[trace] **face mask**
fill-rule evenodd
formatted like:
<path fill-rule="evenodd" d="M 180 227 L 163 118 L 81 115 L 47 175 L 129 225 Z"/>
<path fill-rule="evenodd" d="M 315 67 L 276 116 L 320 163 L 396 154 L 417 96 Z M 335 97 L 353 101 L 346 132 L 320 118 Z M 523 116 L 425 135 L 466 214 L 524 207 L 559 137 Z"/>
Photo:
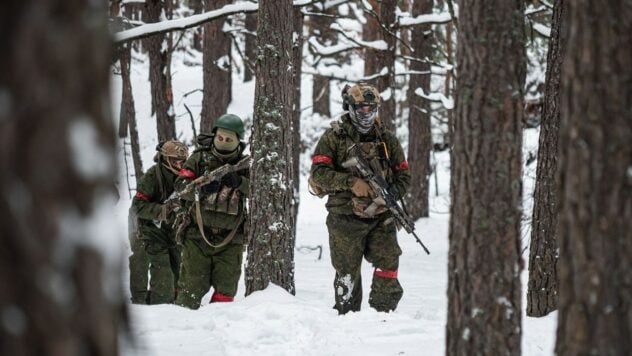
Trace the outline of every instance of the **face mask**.
<path fill-rule="evenodd" d="M 353 108 L 349 111 L 349 115 L 354 126 L 360 133 L 365 134 L 369 132 L 373 128 L 377 114 L 377 106 L 365 106 L 361 107 L 357 107 Z"/>
<path fill-rule="evenodd" d="M 214 145 L 218 151 L 231 152 L 238 148 L 240 142 L 238 137 L 236 133 L 232 131 L 219 128 L 216 131 L 214 138 Z"/>

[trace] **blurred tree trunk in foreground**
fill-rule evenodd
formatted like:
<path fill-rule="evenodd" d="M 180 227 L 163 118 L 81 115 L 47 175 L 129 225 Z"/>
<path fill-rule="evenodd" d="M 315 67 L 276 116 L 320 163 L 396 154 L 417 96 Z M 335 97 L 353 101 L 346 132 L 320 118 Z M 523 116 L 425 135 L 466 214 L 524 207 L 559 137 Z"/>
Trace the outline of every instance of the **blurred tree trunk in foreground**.
<path fill-rule="evenodd" d="M 118 270 L 112 271 L 120 262 L 105 247 L 112 231 L 102 231 L 102 212 L 113 209 L 114 198 L 112 192 L 117 171 L 114 155 L 115 137 L 109 97 L 109 39 L 106 28 L 107 2 L 73 1 L 32 0 L 6 3 L 0 15 L 0 87 L 0 184 L 3 190 L 0 196 L 0 303 L 0 355 L 118 355 L 119 326 L 125 313 Z"/>
<path fill-rule="evenodd" d="M 558 326 L 555 353 L 559 355 L 632 355 L 632 104 L 632 55 L 632 3 L 628 0 L 593 1 L 574 0 L 568 2 L 569 25 L 567 48 L 563 66 L 560 94 L 559 181 L 559 271 Z"/>

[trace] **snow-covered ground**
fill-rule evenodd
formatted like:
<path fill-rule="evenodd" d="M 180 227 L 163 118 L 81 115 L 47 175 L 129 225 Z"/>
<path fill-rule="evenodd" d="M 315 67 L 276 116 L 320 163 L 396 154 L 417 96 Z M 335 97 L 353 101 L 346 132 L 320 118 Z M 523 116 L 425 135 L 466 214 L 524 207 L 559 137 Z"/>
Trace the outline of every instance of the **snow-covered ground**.
<path fill-rule="evenodd" d="M 401 230 L 398 239 L 403 251 L 400 261 L 399 278 L 405 292 L 397 311 L 388 314 L 376 312 L 369 308 L 366 300 L 369 293 L 372 269 L 366 262 L 363 267 L 364 291 L 365 298 L 361 312 L 339 316 L 333 308 L 333 269 L 330 264 L 324 201 L 310 195 L 306 189 L 305 176 L 302 177 L 298 222 L 296 260 L 296 296 L 292 296 L 279 287 L 273 286 L 244 298 L 243 277 L 234 303 L 208 304 L 209 295 L 205 296 L 202 308 L 193 311 L 172 305 L 144 306 L 130 305 L 133 343 L 124 342 L 122 353 L 126 355 L 304 355 L 444 355 L 445 341 L 447 275 L 449 179 L 449 157 L 447 152 L 436 153 L 438 193 L 435 189 L 435 175 L 431 179 L 431 216 L 416 222 L 418 234 L 433 253 L 427 256 L 411 237 Z M 184 100 L 197 115 L 201 96 L 199 92 L 183 98 L 183 94 L 202 87 L 202 67 L 182 65 L 182 60 L 175 60 L 173 72 L 175 108 L 179 137 L 190 142 L 192 136 L 188 117 L 182 104 Z M 150 99 L 146 65 L 135 61 L 131 70 L 145 170 L 151 166 L 156 142 L 154 120 L 149 117 Z M 556 313 L 541 319 L 523 317 L 523 355 L 552 355 L 555 337 Z M 244 84 L 235 76 L 232 101 L 229 111 L 246 118 L 251 116 L 254 87 L 253 83 Z M 120 184 L 121 198 L 115 213 L 120 223 L 120 236 L 126 236 L 127 209 L 130 203 L 122 158 L 122 171 Z M 306 136 L 316 136 L 328 125 L 305 110 L 302 131 Z M 529 218 L 535 166 L 533 162 L 525 171 L 525 217 Z M 117 116 L 120 103 L 120 77 L 113 76 L 113 109 Z M 530 130 L 525 133 L 525 155 L 537 147 L 537 131 Z M 310 106 L 311 90 L 311 77 L 303 76 L 303 107 Z M 308 166 L 309 152 L 303 157 L 302 166 Z M 319 251 L 308 248 L 322 246 L 322 258 L 318 259 Z M 523 246 L 528 242 L 528 231 L 524 230 Z M 120 277 L 127 286 L 127 273 Z M 527 275 L 525 270 L 522 277 L 525 287 Z M 528 261 L 528 249 L 523 257 Z"/>

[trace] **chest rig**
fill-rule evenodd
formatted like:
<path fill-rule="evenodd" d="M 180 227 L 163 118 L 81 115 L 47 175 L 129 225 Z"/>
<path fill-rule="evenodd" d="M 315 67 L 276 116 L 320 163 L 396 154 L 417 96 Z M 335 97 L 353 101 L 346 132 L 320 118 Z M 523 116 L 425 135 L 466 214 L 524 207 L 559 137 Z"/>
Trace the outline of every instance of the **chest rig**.
<path fill-rule="evenodd" d="M 222 186 L 219 191 L 210 194 L 203 199 L 202 204 L 202 209 L 209 212 L 215 212 L 236 216 L 240 214 L 243 208 L 243 202 L 244 198 L 242 192 L 236 188 L 231 188 L 226 186 Z M 203 159 L 204 171 L 211 171 L 221 166 L 223 164 L 209 151 L 204 151 L 202 155 Z"/>

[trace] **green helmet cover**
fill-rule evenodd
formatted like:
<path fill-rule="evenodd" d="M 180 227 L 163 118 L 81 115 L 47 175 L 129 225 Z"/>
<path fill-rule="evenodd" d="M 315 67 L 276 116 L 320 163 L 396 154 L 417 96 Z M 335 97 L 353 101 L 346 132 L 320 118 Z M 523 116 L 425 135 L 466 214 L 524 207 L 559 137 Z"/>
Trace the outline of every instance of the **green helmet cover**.
<path fill-rule="evenodd" d="M 244 124 L 241 118 L 236 115 L 232 114 L 224 114 L 217 119 L 214 123 L 212 130 L 213 134 L 217 128 L 221 128 L 229 130 L 236 132 L 240 140 L 242 141 L 244 140 L 245 132 Z"/>

